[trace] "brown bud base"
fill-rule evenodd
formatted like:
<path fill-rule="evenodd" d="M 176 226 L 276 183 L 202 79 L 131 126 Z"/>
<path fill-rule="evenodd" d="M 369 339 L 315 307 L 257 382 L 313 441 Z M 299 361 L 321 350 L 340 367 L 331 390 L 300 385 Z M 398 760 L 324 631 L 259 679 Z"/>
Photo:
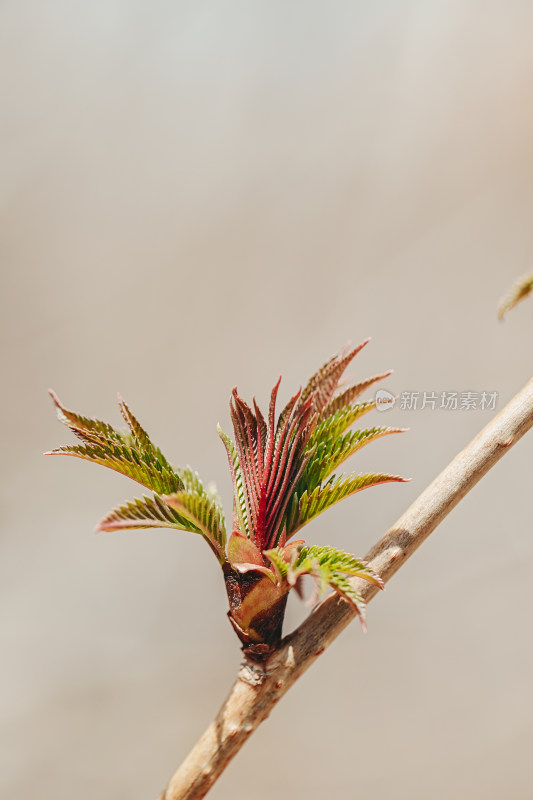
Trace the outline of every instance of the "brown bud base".
<path fill-rule="evenodd" d="M 228 617 L 242 644 L 242 650 L 250 660 L 262 662 L 277 648 L 281 640 L 283 623 L 289 591 L 274 584 L 271 579 L 257 572 L 240 573 L 227 563 L 223 567 L 226 588 L 230 607 Z"/>

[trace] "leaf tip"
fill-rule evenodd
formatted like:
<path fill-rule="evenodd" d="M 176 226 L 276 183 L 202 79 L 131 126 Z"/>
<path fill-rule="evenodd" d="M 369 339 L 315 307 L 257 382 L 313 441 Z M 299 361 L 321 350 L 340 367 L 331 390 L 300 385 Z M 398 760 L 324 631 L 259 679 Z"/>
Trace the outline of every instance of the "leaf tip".
<path fill-rule="evenodd" d="M 58 417 L 61 419 L 63 416 L 64 408 L 58 396 L 52 388 L 48 388 L 48 393 L 51 398 L 58 413 Z"/>

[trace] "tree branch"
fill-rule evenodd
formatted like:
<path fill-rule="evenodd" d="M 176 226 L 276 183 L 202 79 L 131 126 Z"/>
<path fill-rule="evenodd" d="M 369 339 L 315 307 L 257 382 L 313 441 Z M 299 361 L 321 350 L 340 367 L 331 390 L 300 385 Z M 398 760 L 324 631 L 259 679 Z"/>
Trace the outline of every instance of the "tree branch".
<path fill-rule="evenodd" d="M 197 800 L 203 798 L 251 734 L 268 715 L 279 700 L 315 660 L 334 640 L 355 616 L 347 602 L 334 593 L 320 603 L 300 626 L 282 641 L 281 645 L 264 666 L 243 662 L 234 686 L 216 717 L 172 778 L 159 800 Z M 469 443 L 422 493 L 396 523 L 370 551 L 365 558 L 386 583 L 457 504 L 489 470 L 533 425 L 533 378 L 478 435 Z M 379 592 L 374 585 L 358 580 L 358 590 L 367 603 Z"/>

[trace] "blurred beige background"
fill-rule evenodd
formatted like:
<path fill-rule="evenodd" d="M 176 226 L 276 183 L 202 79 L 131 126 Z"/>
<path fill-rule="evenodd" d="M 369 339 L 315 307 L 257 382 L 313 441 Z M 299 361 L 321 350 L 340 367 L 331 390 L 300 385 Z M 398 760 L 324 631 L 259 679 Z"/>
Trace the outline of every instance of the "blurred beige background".
<path fill-rule="evenodd" d="M 192 535 L 164 532 L 92 535 L 93 526 L 110 507 L 137 494 L 134 483 L 82 461 L 41 458 L 41 452 L 71 440 L 56 420 L 45 389 L 52 385 L 68 406 L 118 423 L 117 389 L 171 459 L 217 481 L 229 513 L 231 485 L 215 423 L 229 429 L 228 400 L 232 385 L 264 402 L 280 371 L 284 398 L 346 340 L 374 339 L 354 364 L 354 378 L 392 367 L 391 391 L 498 391 L 500 408 L 531 375 L 532 305 L 524 303 L 500 326 L 494 308 L 504 289 L 533 263 L 531 208 L 533 197 L 533 3 L 521 1 L 301 2 L 80 2 L 0 2 L 2 351 L 3 403 L 0 591 L 1 661 L 0 795 L 11 800 L 153 799 L 203 730 L 231 684 L 239 661 L 238 643 L 227 621 L 223 583 L 206 546 Z M 533 443 L 527 436 L 468 497 L 369 609 L 369 633 L 352 626 L 289 694 L 211 792 L 214 799 L 349 797 L 367 792 L 380 799 L 532 797 L 533 693 L 531 470 Z M 447 462 L 490 419 L 491 411 L 402 411 L 389 412 L 386 424 L 410 425 L 411 433 L 378 443 L 352 461 L 353 470 L 384 469 L 412 476 L 411 484 L 379 487 L 346 502 L 308 528 L 306 537 L 362 554 Z M 289 608 L 289 628 L 306 612 L 296 599 Z"/>

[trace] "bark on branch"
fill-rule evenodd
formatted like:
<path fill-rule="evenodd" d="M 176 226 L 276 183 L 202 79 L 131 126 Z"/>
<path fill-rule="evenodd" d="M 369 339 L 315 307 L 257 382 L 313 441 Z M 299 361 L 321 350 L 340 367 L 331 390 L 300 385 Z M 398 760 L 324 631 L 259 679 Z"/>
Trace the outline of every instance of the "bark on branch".
<path fill-rule="evenodd" d="M 260 723 L 267 718 L 274 706 L 303 673 L 334 640 L 355 616 L 351 607 L 336 595 L 330 595 L 316 607 L 310 615 L 293 633 L 286 637 L 265 665 L 243 663 L 236 681 L 218 714 L 172 778 L 158 800 L 198 800 L 204 797 L 226 767 Z M 372 567 L 387 582 L 457 504 L 489 470 L 533 425 L 533 378 L 434 480 L 366 556 Z M 367 603 L 379 592 L 373 585 L 359 580 L 358 589 Z"/>

